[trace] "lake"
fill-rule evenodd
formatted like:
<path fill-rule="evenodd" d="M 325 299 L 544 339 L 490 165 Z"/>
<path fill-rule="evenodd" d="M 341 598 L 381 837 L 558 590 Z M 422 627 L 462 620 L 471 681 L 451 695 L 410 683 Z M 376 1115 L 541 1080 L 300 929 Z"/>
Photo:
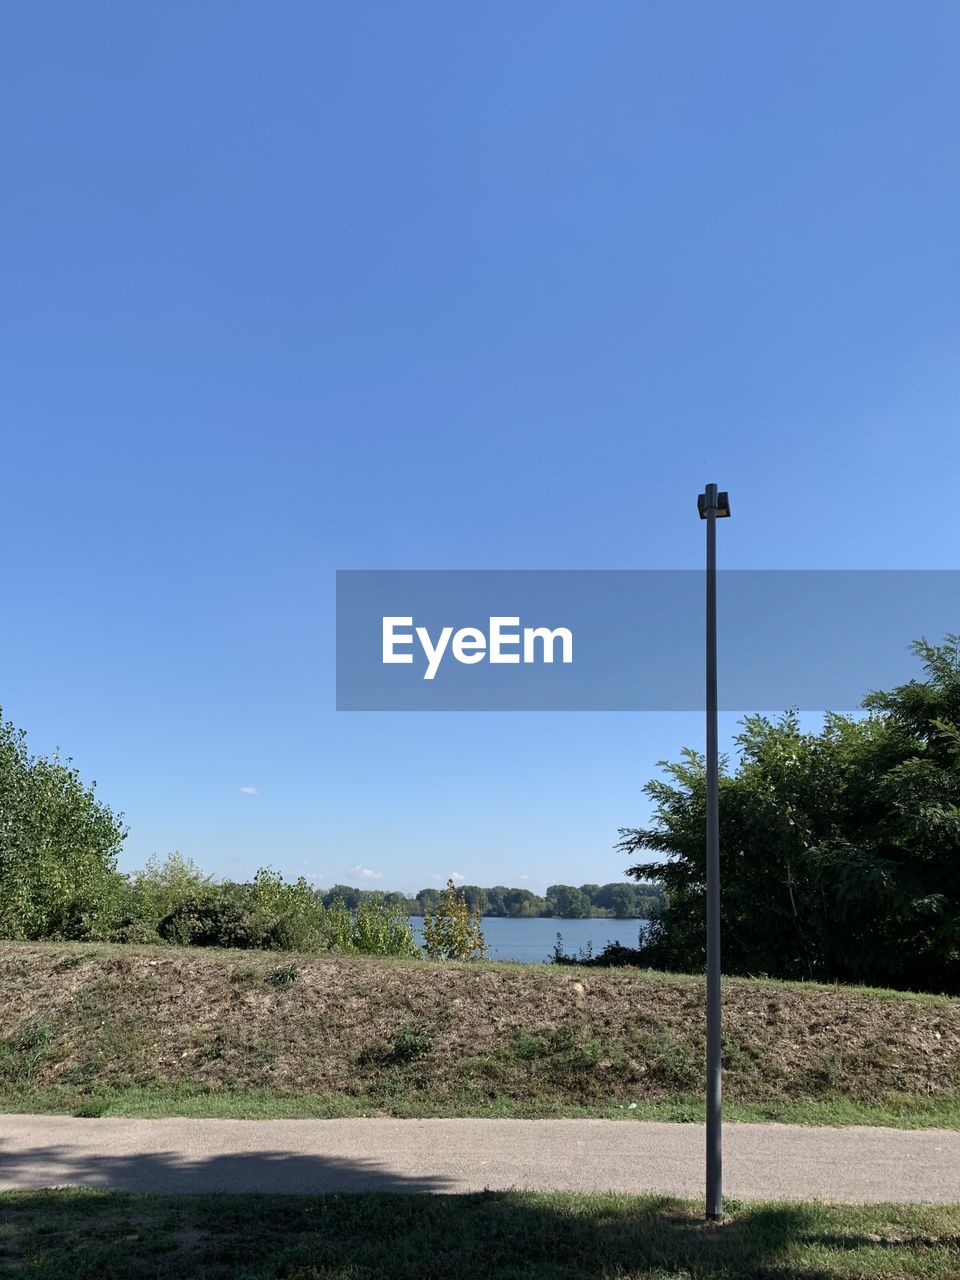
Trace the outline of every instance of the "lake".
<path fill-rule="evenodd" d="M 544 962 L 551 957 L 558 932 L 562 934 L 564 952 L 571 956 L 591 944 L 595 955 L 610 942 L 619 941 L 625 946 L 637 946 L 641 931 L 647 927 L 644 920 L 597 918 L 580 919 L 483 917 L 482 926 L 488 948 L 488 958 L 529 963 Z M 422 917 L 410 917 L 417 943 L 422 943 Z"/>

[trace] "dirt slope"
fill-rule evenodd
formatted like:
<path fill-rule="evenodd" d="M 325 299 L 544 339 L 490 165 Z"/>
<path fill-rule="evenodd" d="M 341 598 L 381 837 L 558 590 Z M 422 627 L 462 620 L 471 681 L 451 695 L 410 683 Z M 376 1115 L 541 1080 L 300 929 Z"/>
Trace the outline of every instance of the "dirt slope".
<path fill-rule="evenodd" d="M 440 965 L 417 961 L 177 949 L 0 943 L 0 995 L 5 1013 L 0 1053 L 0 1085 L 8 1099 L 13 1090 L 62 1086 L 76 1091 L 192 1085 L 211 1090 L 265 1088 L 282 1095 L 314 1094 L 378 1100 L 388 1110 L 396 1098 L 486 1102 L 499 1099 L 575 1106 L 611 1100 L 653 1100 L 689 1095 L 702 1088 L 703 984 L 694 978 L 625 970 L 606 971 L 507 965 Z M 885 1091 L 939 1098 L 960 1093 L 960 1001 L 866 991 L 728 979 L 724 991 L 726 1097 L 754 1102 L 777 1098 L 870 1100 Z"/>

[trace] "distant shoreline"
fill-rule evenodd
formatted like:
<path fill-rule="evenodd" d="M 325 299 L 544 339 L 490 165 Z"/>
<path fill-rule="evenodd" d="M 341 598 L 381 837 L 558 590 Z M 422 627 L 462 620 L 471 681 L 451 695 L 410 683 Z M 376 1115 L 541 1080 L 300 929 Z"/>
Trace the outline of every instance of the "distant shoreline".
<path fill-rule="evenodd" d="M 568 922 L 574 920 L 613 920 L 630 922 L 631 921 L 648 921 L 652 918 L 648 916 L 618 916 L 602 915 L 578 916 L 532 915 L 527 916 L 515 915 L 483 914 L 480 920 L 513 920 L 518 921 L 531 920 L 554 920 L 562 922 Z M 412 919 L 423 919 L 423 912 L 409 912 L 408 916 Z"/>

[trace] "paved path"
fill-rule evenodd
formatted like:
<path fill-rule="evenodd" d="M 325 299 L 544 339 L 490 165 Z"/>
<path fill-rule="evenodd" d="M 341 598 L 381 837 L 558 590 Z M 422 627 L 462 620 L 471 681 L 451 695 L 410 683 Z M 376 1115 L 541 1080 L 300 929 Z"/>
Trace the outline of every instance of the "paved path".
<path fill-rule="evenodd" d="M 600 1120 L 392 1119 L 296 1120 L 138 1119 L 0 1115 L 0 1189 L 69 1185 L 166 1193 L 221 1191 L 301 1192 L 383 1190 L 458 1193 L 488 1189 L 654 1192 L 696 1197 L 702 1194 L 704 1133 L 702 1125 Z M 815 1198 L 848 1201 L 960 1202 L 960 1132 L 940 1130 L 903 1131 L 877 1128 L 817 1129 L 774 1124 L 725 1126 L 725 1192 L 739 1198 Z"/>

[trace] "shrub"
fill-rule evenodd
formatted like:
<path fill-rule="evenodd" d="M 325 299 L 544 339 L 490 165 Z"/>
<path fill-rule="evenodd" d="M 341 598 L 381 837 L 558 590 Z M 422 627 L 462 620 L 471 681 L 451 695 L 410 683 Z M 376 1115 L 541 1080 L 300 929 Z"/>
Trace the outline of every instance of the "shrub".
<path fill-rule="evenodd" d="M 174 851 L 162 863 L 154 854 L 141 870 L 128 877 L 124 897 L 124 912 L 118 926 L 116 940 L 133 942 L 157 940 L 159 923 L 189 898 L 201 896 L 212 888 L 212 878 L 202 873 L 191 860 Z"/>
<path fill-rule="evenodd" d="M 94 784 L 86 787 L 69 759 L 61 761 L 56 754 L 50 759 L 29 755 L 24 732 L 0 718 L 0 936 L 29 939 L 50 937 L 70 939 L 107 938 L 122 906 L 123 880 L 116 869 L 116 859 L 127 832 L 121 818 L 94 797 Z"/>
<path fill-rule="evenodd" d="M 322 903 L 303 876 L 292 883 L 285 882 L 281 874 L 269 868 L 261 868 L 257 872 L 251 885 L 244 887 L 249 894 L 251 930 L 260 940 L 248 944 L 274 950 L 315 951 L 326 946 L 326 913 Z"/>
<path fill-rule="evenodd" d="M 413 957 L 419 953 L 405 909 L 402 905 L 369 900 L 360 904 L 354 917 L 350 934 L 351 949 L 363 954 Z"/>
<path fill-rule="evenodd" d="M 564 954 L 562 936 L 558 933 L 552 956 L 552 963 L 560 965 L 576 965 L 586 967 L 620 967 L 649 965 L 649 960 L 642 950 L 625 946 L 618 941 L 609 942 L 598 954 L 594 954 L 590 942 L 575 955 Z"/>
<path fill-rule="evenodd" d="M 265 868 L 259 870 L 251 884 L 223 883 L 216 886 L 207 882 L 198 890 L 192 890 L 158 923 L 157 930 L 161 939 L 181 945 L 212 946 L 274 950 L 314 951 L 326 946 L 326 911 L 303 877 L 292 884 L 284 882 L 280 874 Z"/>
<path fill-rule="evenodd" d="M 423 925 L 424 947 L 429 958 L 443 960 L 463 960 L 482 959 L 486 952 L 486 943 L 481 927 L 479 914 L 471 912 L 464 896 L 458 892 L 452 878 L 440 896 L 434 912 L 424 908 L 424 921 Z"/>
<path fill-rule="evenodd" d="M 281 988 L 293 985 L 298 980 L 300 972 L 299 967 L 295 963 L 279 966 L 270 971 L 266 976 L 266 980 L 274 987 Z"/>
<path fill-rule="evenodd" d="M 433 1047 L 433 1040 L 424 1024 L 407 1020 L 400 1025 L 395 1036 L 392 1055 L 392 1060 L 400 1064 L 416 1060 L 428 1054 Z"/>
<path fill-rule="evenodd" d="M 261 944 L 250 912 L 233 886 L 221 885 L 190 894 L 159 922 L 158 933 L 163 940 L 180 945 L 235 947 L 255 947 Z"/>
<path fill-rule="evenodd" d="M 419 953 L 404 906 L 400 903 L 371 899 L 362 901 L 354 913 L 350 911 L 342 900 L 337 899 L 327 908 L 324 926 L 324 937 L 328 949 L 344 953 L 416 957 Z"/>

